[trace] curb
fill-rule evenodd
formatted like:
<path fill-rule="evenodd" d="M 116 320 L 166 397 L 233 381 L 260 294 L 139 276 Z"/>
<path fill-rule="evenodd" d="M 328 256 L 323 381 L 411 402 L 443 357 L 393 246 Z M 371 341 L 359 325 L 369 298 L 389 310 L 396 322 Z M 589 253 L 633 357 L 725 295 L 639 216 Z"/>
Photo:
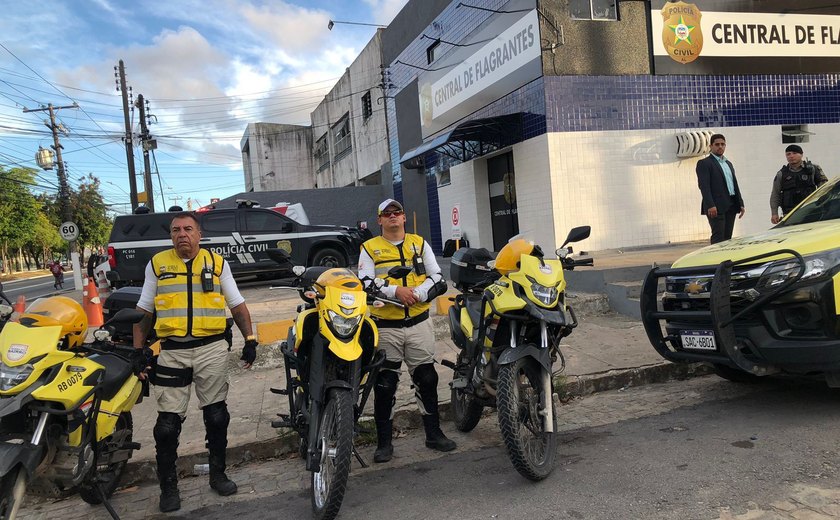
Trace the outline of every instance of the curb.
<path fill-rule="evenodd" d="M 561 398 L 579 397 L 605 391 L 685 379 L 707 375 L 712 373 L 711 367 L 701 363 L 683 364 L 663 363 L 588 375 L 574 376 L 559 376 L 558 387 L 562 387 Z M 298 438 L 295 431 L 285 430 L 274 439 L 252 442 L 226 448 L 228 465 L 233 466 L 260 460 L 281 457 L 296 453 L 298 449 Z M 129 461 L 122 478 L 122 487 L 148 482 L 157 482 L 154 460 L 144 460 L 142 461 Z M 397 429 L 418 429 L 422 425 L 421 416 L 413 406 L 394 411 L 394 424 Z M 177 466 L 180 477 L 194 476 L 194 465 L 207 463 L 207 453 L 198 453 L 179 456 Z M 448 400 L 439 404 L 441 419 L 445 421 L 451 421 L 451 404 Z"/>

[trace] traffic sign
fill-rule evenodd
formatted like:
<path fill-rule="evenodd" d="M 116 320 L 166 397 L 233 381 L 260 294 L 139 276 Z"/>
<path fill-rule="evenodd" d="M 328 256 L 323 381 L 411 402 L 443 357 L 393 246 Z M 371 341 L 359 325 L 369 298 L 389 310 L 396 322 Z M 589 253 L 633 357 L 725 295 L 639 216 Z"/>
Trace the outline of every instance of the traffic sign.
<path fill-rule="evenodd" d="M 452 227 L 451 238 L 457 240 L 462 239 L 460 207 L 460 204 L 455 204 L 451 211 L 451 223 Z"/>
<path fill-rule="evenodd" d="M 79 236 L 79 230 L 78 226 L 73 222 L 68 221 L 61 223 L 58 229 L 61 238 L 67 241 L 72 241 L 76 240 Z"/>

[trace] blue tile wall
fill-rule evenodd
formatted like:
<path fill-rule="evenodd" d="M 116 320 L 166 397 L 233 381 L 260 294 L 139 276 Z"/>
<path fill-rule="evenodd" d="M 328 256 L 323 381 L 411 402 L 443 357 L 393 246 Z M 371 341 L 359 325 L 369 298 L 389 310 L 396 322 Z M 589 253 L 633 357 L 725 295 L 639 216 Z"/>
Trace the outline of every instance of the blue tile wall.
<path fill-rule="evenodd" d="M 550 76 L 543 78 L 545 86 L 547 129 L 552 132 L 724 127 L 840 122 L 840 74 L 818 74 L 812 75 L 678 76 Z"/>

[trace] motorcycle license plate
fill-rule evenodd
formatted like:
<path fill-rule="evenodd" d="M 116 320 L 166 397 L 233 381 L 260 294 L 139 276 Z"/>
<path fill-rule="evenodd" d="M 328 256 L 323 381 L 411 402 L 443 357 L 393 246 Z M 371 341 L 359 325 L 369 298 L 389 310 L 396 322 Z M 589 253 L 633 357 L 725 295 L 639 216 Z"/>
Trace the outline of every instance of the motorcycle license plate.
<path fill-rule="evenodd" d="M 683 349 L 694 350 L 713 351 L 717 350 L 714 333 L 713 331 L 705 330 L 699 330 L 689 331 L 685 330 L 680 332 Z"/>

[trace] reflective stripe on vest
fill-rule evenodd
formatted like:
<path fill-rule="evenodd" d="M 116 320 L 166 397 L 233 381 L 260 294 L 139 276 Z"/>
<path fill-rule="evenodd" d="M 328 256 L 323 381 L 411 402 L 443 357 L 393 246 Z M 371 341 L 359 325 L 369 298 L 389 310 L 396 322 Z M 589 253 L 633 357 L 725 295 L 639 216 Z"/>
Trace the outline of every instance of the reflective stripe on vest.
<path fill-rule="evenodd" d="M 423 238 L 417 235 L 407 233 L 401 247 L 396 246 L 381 236 L 375 237 L 365 242 L 362 246 L 374 262 L 376 277 L 387 280 L 390 285 L 413 287 L 419 286 L 426 279 L 426 275 L 418 275 L 413 271 L 407 276 L 406 280 L 389 278 L 386 273 L 395 266 L 413 266 L 412 258 L 416 254 L 422 256 L 425 242 Z M 422 302 L 405 309 L 388 304 L 381 308 L 372 307 L 370 311 L 372 316 L 386 320 L 400 320 L 414 317 L 428 310 L 430 303 Z"/>
<path fill-rule="evenodd" d="M 174 248 L 157 254 L 152 258 L 152 266 L 158 281 L 157 293 L 155 297 L 155 310 L 157 315 L 155 329 L 159 337 L 204 337 L 223 333 L 226 325 L 225 299 L 221 292 L 220 278 L 224 260 L 220 255 L 202 248 L 189 266 L 179 257 Z M 200 274 L 205 265 L 213 270 L 213 290 L 209 292 L 202 291 Z"/>

